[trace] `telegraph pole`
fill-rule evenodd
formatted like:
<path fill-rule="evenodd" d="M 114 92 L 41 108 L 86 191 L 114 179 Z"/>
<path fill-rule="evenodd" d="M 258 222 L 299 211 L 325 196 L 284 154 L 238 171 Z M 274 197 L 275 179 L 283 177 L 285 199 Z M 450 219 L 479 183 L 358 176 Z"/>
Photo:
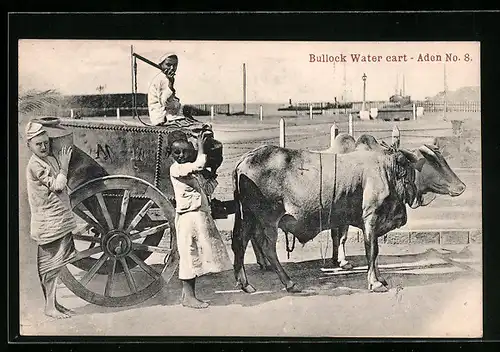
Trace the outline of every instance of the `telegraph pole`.
<path fill-rule="evenodd" d="M 341 99 L 342 103 L 345 103 L 347 100 L 347 87 L 346 70 L 346 66 L 344 62 L 343 71 L 343 94 Z"/>
<path fill-rule="evenodd" d="M 447 93 L 448 89 L 447 82 L 446 70 L 446 66 L 444 63 L 444 109 L 443 118 L 446 122 L 447 116 Z"/>
<path fill-rule="evenodd" d="M 246 101 L 247 97 L 246 88 L 246 65 L 247 64 L 243 63 L 243 114 L 246 115 L 247 111 L 247 105 Z"/>

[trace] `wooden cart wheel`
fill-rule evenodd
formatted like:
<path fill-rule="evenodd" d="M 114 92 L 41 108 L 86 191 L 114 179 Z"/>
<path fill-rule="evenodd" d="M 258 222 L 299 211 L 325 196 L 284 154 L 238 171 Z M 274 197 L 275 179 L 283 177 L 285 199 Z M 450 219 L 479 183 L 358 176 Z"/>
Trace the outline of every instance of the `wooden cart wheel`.
<path fill-rule="evenodd" d="M 101 234 L 93 227 L 87 224 L 81 228 L 84 232 L 79 231 L 76 237 L 77 249 L 81 250 L 92 249 L 100 242 Z M 88 211 L 87 215 L 91 216 L 104 226 L 107 226 L 106 218 L 96 196 L 85 199 L 81 202 Z M 105 199 L 106 209 L 110 214 L 115 214 L 120 212 L 122 199 L 125 194 L 104 194 L 102 199 Z M 166 221 L 164 219 L 156 220 L 151 219 L 150 215 L 146 214 L 135 226 L 135 230 L 140 231 L 160 225 Z M 137 214 L 147 203 L 150 199 L 142 198 L 129 198 L 127 214 Z M 158 246 L 164 235 L 164 231 L 158 231 L 146 237 L 142 237 L 138 241 L 147 246 Z M 79 268 L 88 272 L 98 260 L 92 257 L 86 257 L 72 264 Z M 135 253 L 142 261 L 146 260 L 153 252 L 136 249 Z M 80 235 L 89 235 L 95 237 L 90 243 L 84 239 L 80 245 Z M 98 269 L 98 274 L 106 274 L 110 270 L 104 265 Z M 127 263 L 130 269 L 136 267 L 137 263 L 127 257 Z M 116 272 L 122 272 L 123 268 L 118 265 Z"/>
<path fill-rule="evenodd" d="M 175 211 L 169 200 L 155 187 L 146 181 L 132 176 L 114 175 L 95 179 L 85 183 L 71 192 L 70 197 L 72 209 L 79 219 L 79 228 L 74 234 L 75 246 L 79 252 L 77 258 L 63 269 L 61 276 L 62 281 L 74 294 L 90 303 L 102 306 L 115 307 L 136 305 L 154 296 L 171 278 L 178 266 L 174 227 Z"/>

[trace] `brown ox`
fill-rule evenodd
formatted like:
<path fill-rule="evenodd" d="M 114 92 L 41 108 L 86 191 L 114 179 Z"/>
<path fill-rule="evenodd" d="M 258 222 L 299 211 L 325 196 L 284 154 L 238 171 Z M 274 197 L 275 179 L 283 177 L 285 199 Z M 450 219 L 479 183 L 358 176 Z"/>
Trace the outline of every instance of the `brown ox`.
<path fill-rule="evenodd" d="M 446 194 L 453 197 L 462 194 L 466 187 L 463 183 L 451 169 L 437 147 L 434 145 L 424 145 L 413 152 L 417 160 L 413 165 L 415 172 L 414 182 L 416 189 L 416 193 L 414 197 L 405 202 L 412 208 L 429 205 L 435 198 L 435 194 Z M 387 154 L 394 153 L 397 148 L 379 143 L 373 136 L 365 134 L 360 136 L 356 141 L 349 134 L 340 134 L 335 140 L 335 148 L 328 152 L 335 152 L 345 154 L 355 151 L 374 151 L 383 154 Z M 332 261 L 334 265 L 338 265 L 344 269 L 348 269 L 352 268 L 351 264 L 346 260 L 345 247 L 349 225 L 343 225 L 335 227 L 332 223 L 331 233 L 333 245 Z M 256 255 L 257 261 L 261 268 L 270 269 L 270 263 L 265 257 L 262 251 L 252 237 L 252 246 Z"/>
<path fill-rule="evenodd" d="M 385 280 L 381 279 L 375 263 L 378 252 L 378 237 L 404 225 L 407 220 L 405 203 L 417 196 L 414 181 L 414 165 L 417 161 L 414 154 L 402 150 L 388 155 L 372 151 L 356 151 L 346 154 L 329 153 L 325 154 L 270 146 L 263 146 L 243 155 L 233 173 L 235 199 L 239 204 L 235 217 L 232 242 L 232 248 L 235 255 L 234 264 L 235 276 L 244 291 L 252 292 L 256 289 L 249 284 L 244 267 L 244 252 L 251 237 L 262 252 L 289 292 L 301 291 L 283 269 L 276 254 L 277 228 L 287 233 L 292 233 L 302 244 L 314 238 L 322 230 L 352 225 L 363 230 L 368 261 L 368 286 L 371 291 L 387 291 Z"/>

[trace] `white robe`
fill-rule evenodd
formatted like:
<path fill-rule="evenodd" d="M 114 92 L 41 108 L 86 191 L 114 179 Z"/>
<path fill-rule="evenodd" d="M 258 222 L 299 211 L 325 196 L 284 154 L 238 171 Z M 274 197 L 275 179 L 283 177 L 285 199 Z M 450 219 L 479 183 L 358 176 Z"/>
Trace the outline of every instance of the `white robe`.
<path fill-rule="evenodd" d="M 31 211 L 31 227 L 30 236 L 40 245 L 50 243 L 63 237 L 76 229 L 76 224 L 71 207 L 66 184 L 67 184 L 66 175 L 63 174 L 56 159 L 52 156 L 42 159 L 33 154 L 28 163 L 26 171 L 28 197 Z"/>
<path fill-rule="evenodd" d="M 175 224 L 180 261 L 179 268 L 179 279 L 186 280 L 209 273 L 214 273 L 232 269 L 232 265 L 224 243 L 212 217 L 207 192 L 213 192 L 214 185 L 205 181 L 201 175 L 194 173 L 202 170 L 206 159 L 206 155 L 200 154 L 194 163 L 179 164 L 174 162 L 170 169 L 170 175 L 176 199 L 176 215 Z"/>
<path fill-rule="evenodd" d="M 168 121 L 173 121 L 186 118 L 182 114 L 182 106 L 179 99 L 173 95 L 173 93 L 168 85 L 170 83 L 164 73 L 159 73 L 151 82 L 148 93 L 148 110 L 150 119 L 153 125 L 158 125 Z"/>

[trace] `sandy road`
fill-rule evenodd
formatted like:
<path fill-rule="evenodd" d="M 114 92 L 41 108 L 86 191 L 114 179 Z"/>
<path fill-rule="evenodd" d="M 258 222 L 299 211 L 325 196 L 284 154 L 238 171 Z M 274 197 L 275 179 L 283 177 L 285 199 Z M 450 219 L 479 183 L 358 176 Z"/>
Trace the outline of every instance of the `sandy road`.
<path fill-rule="evenodd" d="M 233 287 L 232 271 L 203 277 L 198 282 L 199 297 L 211 301 L 209 309 L 198 311 L 185 308 L 179 305 L 180 283 L 175 277 L 158 295 L 138 306 L 119 308 L 106 308 L 89 304 L 77 298 L 67 290 L 60 288 L 60 301 L 77 312 L 74 317 L 64 320 L 54 320 L 43 316 L 41 294 L 35 280 L 26 277 L 26 287 L 21 293 L 21 299 L 24 303 L 22 327 L 23 334 L 51 335 L 108 336 L 256 336 L 384 337 L 396 336 L 431 337 L 479 337 L 482 332 L 482 295 L 480 246 L 472 245 L 459 255 L 464 246 L 449 246 L 453 259 L 471 269 L 467 270 L 446 263 L 440 253 L 427 246 L 382 246 L 380 261 L 382 275 L 388 280 L 391 289 L 386 294 L 371 293 L 366 290 L 366 263 L 360 246 L 350 245 L 349 250 L 352 263 L 361 270 L 345 273 L 329 269 L 328 261 L 318 260 L 317 246 L 307 246 L 292 253 L 292 258 L 287 262 L 284 252 L 280 253 L 285 269 L 305 289 L 303 294 L 287 294 L 274 272 L 262 272 L 253 264 L 246 264 L 250 281 L 258 288 L 257 293 L 249 295 Z M 254 261 L 248 250 L 247 263 Z"/>

